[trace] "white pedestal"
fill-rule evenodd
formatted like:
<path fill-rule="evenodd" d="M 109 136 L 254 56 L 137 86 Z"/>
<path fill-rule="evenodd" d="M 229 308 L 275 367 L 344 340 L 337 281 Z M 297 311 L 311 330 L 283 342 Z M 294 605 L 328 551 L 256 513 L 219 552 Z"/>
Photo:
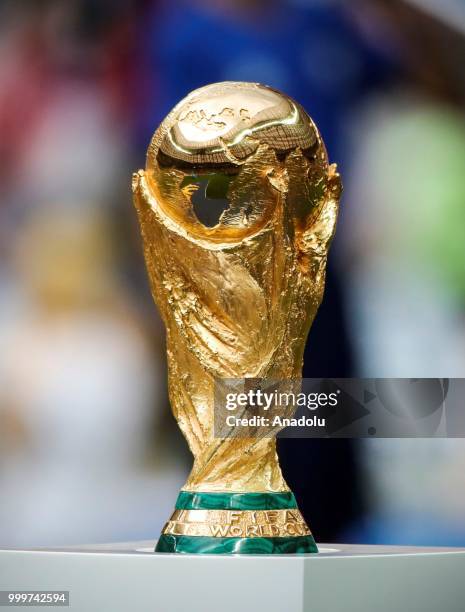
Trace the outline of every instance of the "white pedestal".
<path fill-rule="evenodd" d="M 341 545 L 320 545 L 321 553 L 312 555 L 252 556 L 178 555 L 152 553 L 154 542 L 98 545 L 56 550 L 0 550 L 0 590 L 68 590 L 70 594 L 70 610 L 82 612 L 385 612 L 465 612 L 465 549 L 413 548 Z M 32 605 L 29 610 L 43 609 Z"/>

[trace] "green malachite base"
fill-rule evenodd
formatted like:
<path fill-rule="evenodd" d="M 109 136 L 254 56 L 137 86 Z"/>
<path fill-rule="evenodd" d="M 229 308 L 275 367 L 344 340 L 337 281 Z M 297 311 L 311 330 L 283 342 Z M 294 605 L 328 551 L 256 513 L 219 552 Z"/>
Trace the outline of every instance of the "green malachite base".
<path fill-rule="evenodd" d="M 161 534 L 154 552 L 173 553 L 212 554 L 278 554 L 317 553 L 318 549 L 312 535 L 307 535 L 291 537 L 215 537 L 184 535 Z M 234 510 L 241 511 L 274 510 L 290 510 L 297 509 L 297 504 L 293 492 L 265 493 L 212 493 L 181 491 L 179 495 L 175 506 L 177 510 Z"/>
<path fill-rule="evenodd" d="M 317 553 L 318 549 L 314 540 L 313 536 L 285 537 L 264 538 L 258 537 L 247 538 L 190 536 L 183 536 L 162 534 L 158 541 L 155 552 L 203 554 L 284 554 L 307 553 Z"/>
<path fill-rule="evenodd" d="M 297 504 L 295 498 L 292 492 L 267 493 L 208 493 L 200 492 L 180 491 L 176 503 L 176 509 L 192 510 L 196 509 L 209 510 L 266 510 L 297 509 Z"/>

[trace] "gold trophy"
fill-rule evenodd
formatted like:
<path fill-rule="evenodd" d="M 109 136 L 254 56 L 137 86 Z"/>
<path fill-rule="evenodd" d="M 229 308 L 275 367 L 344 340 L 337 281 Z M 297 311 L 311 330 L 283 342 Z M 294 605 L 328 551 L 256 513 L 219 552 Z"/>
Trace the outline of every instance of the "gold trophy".
<path fill-rule="evenodd" d="M 298 103 L 274 89 L 254 83 L 226 82 L 206 86 L 189 94 L 171 112 L 156 131 L 148 148 L 146 169 L 133 175 L 133 193 L 143 238 L 145 258 L 153 294 L 166 326 L 170 400 L 173 412 L 194 456 L 193 468 L 177 500 L 175 510 L 158 541 L 156 551 L 183 553 L 282 553 L 317 552 L 316 544 L 282 475 L 277 456 L 275 437 L 214 437 L 214 381 L 241 378 L 285 380 L 301 378 L 305 341 L 323 295 L 328 248 L 335 230 L 341 186 L 335 165 L 329 165 L 327 153 L 317 127 Z"/>

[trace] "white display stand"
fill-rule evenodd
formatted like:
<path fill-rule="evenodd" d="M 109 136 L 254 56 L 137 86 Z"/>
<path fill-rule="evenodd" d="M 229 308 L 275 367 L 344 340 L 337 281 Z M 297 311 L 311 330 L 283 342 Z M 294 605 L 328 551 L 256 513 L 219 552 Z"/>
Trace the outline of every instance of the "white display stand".
<path fill-rule="evenodd" d="M 154 541 L 121 544 L 109 544 L 62 549 L 0 550 L 0 590 L 66 590 L 70 592 L 70 610 L 82 612 L 354 612 L 465 612 L 465 550 L 450 548 L 410 548 L 352 545 L 320 545 L 321 553 L 310 555 L 247 555 L 241 556 L 153 554 Z M 29 610 L 44 610 L 44 607 L 28 606 Z"/>

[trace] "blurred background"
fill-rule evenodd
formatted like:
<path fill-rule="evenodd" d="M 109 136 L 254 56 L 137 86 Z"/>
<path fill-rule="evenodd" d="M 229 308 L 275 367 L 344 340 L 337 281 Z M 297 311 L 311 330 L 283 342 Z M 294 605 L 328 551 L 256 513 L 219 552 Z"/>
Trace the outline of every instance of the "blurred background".
<path fill-rule="evenodd" d="M 0 546 L 33 546 L 156 538 L 190 469 L 190 455 L 170 413 L 167 399 L 163 328 L 149 293 L 130 190 L 131 172 L 144 166 L 145 151 L 154 130 L 174 104 L 191 90 L 216 80 L 257 80 L 282 90 L 302 103 L 320 127 L 332 160 L 339 164 L 345 188 L 337 234 L 331 251 L 325 299 L 309 338 L 303 374 L 318 377 L 465 377 L 465 1 L 459 0 L 119 0 L 0 0 Z M 278 447 L 285 474 L 318 541 L 465 546 L 465 440 L 281 440 Z"/>

